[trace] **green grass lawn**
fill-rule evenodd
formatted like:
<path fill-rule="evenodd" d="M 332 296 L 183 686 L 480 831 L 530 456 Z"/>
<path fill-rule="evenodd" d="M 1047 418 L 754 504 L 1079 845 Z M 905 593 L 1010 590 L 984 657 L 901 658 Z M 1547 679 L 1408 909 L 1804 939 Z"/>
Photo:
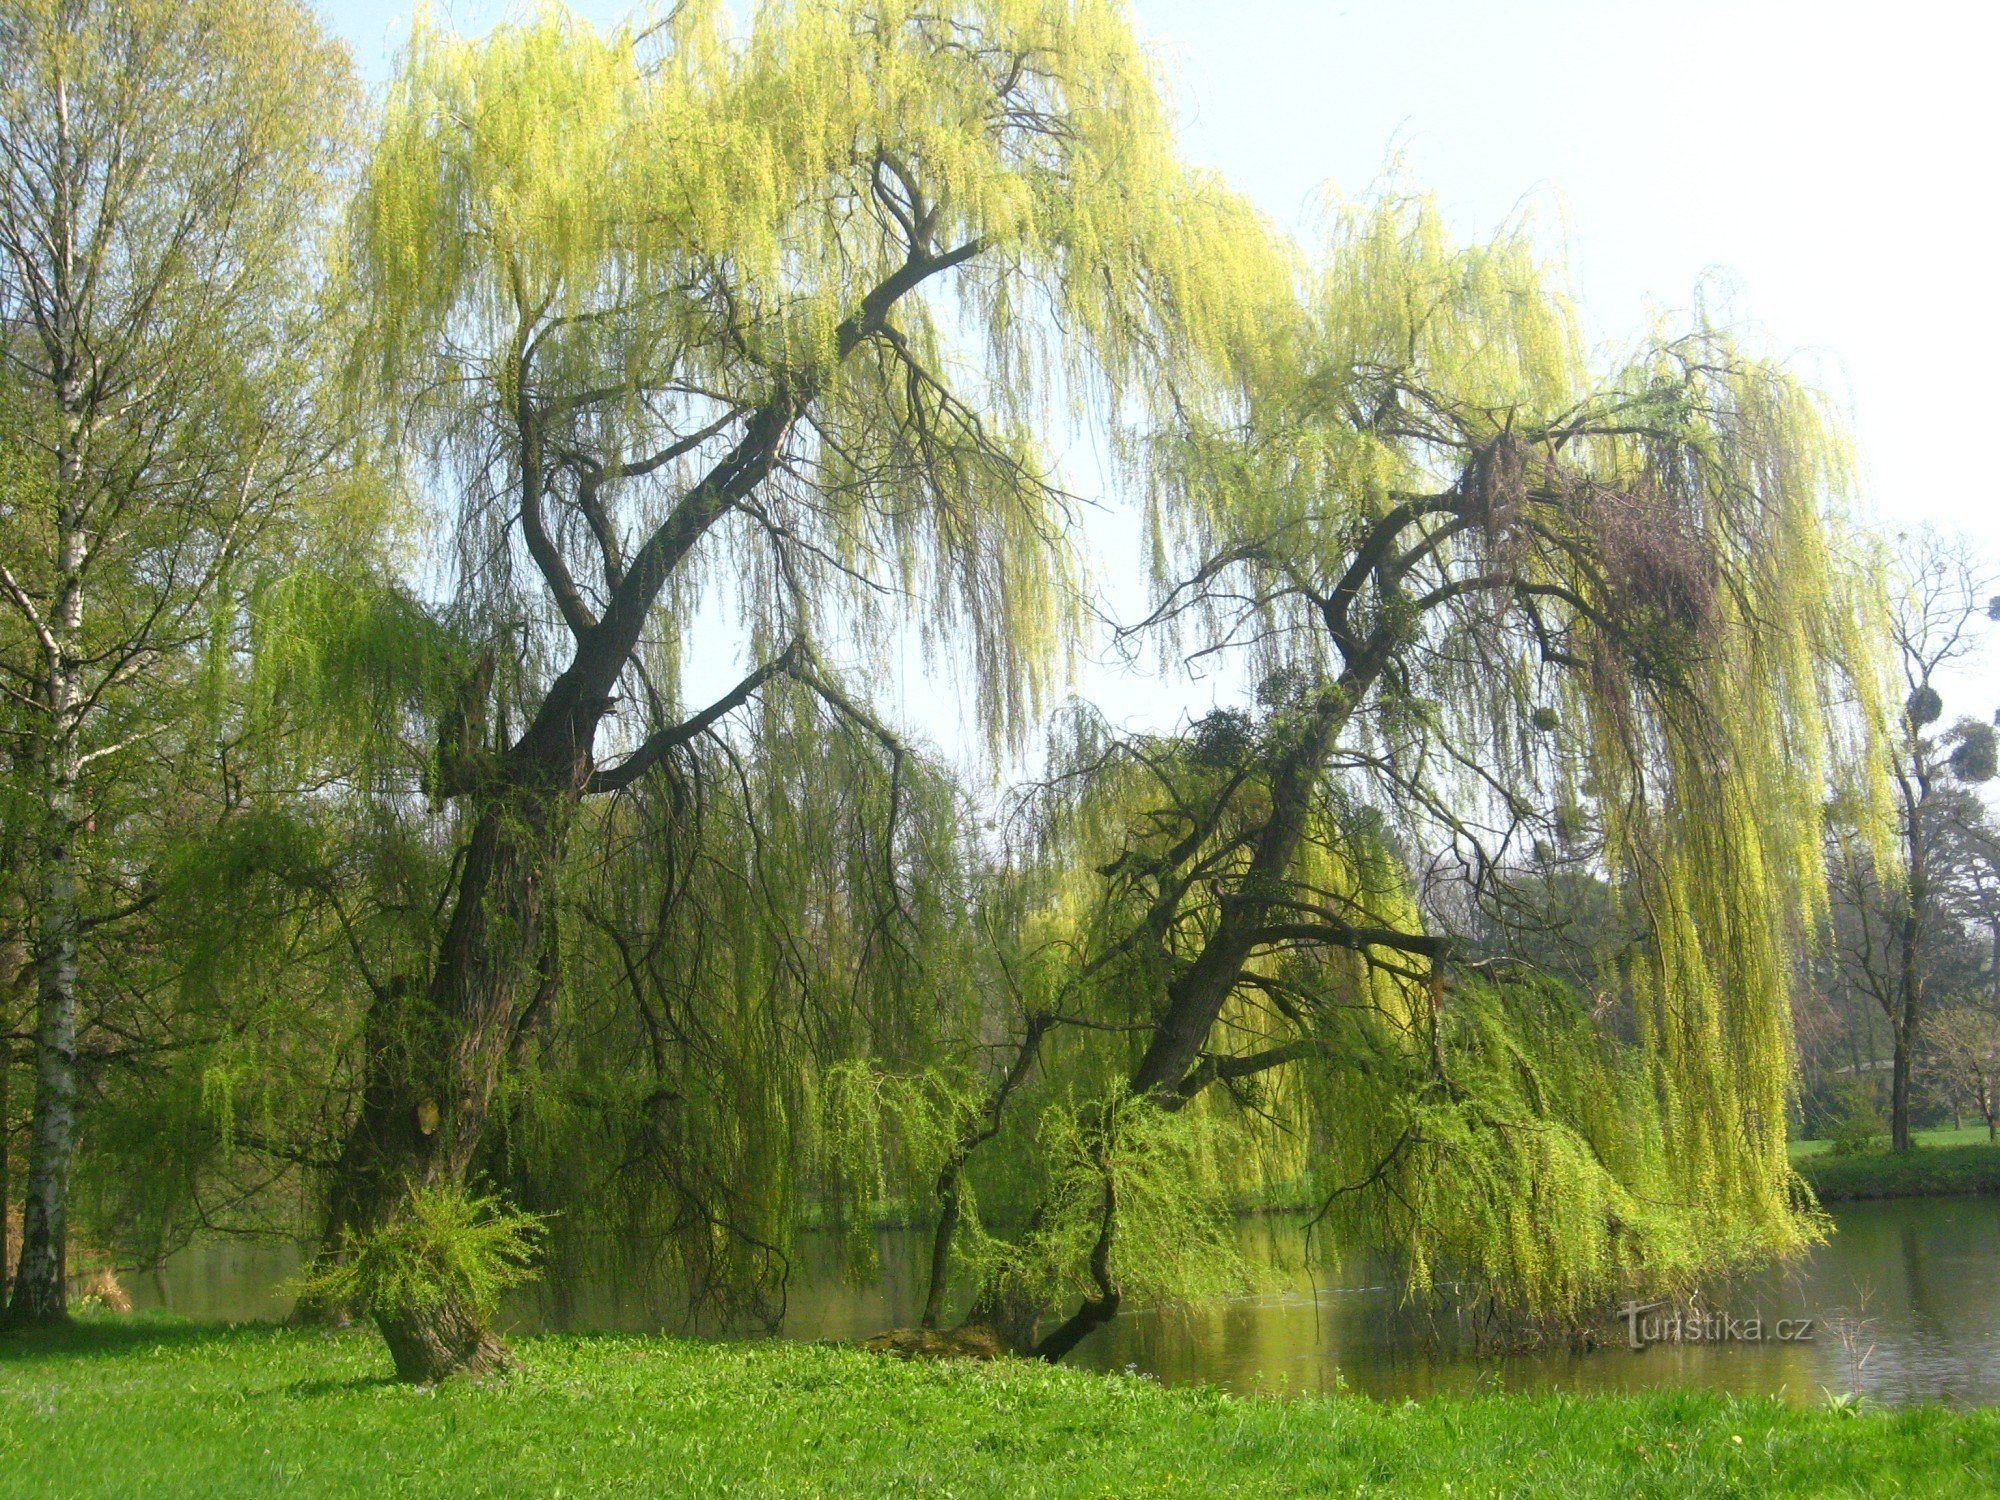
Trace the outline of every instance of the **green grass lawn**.
<path fill-rule="evenodd" d="M 1989 1144 L 1988 1131 L 1982 1124 L 1956 1129 L 1944 1128 L 1913 1131 L 1913 1139 L 1919 1146 L 1983 1146 Z M 1823 1139 L 1791 1140 L 1788 1148 L 1793 1160 L 1824 1154 L 1830 1147 L 1830 1141 Z"/>
<path fill-rule="evenodd" d="M 10 1497 L 468 1495 L 1383 1496 L 1967 1496 L 2000 1494 L 2000 1411 L 1846 1412 L 1688 1390 L 1645 1396 L 1484 1396 L 1388 1407 L 1358 1398 L 1248 1398 L 1023 1363 L 911 1365 L 845 1348 L 784 1343 L 720 1344 L 632 1337 L 546 1337 L 521 1340 L 518 1369 L 504 1380 L 414 1390 L 391 1382 L 386 1352 L 372 1336 L 192 1325 L 152 1319 L 93 1320 L 66 1334 L 0 1338 L 0 1492 Z"/>

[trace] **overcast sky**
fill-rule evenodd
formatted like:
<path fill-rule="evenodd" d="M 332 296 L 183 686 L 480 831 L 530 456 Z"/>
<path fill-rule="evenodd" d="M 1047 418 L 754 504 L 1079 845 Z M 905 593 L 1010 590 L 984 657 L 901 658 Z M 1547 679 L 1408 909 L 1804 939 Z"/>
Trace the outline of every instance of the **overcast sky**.
<path fill-rule="evenodd" d="M 1161 55 L 1183 107 L 1186 150 L 1224 172 L 1278 222 L 1309 234 L 1324 193 L 1364 194 L 1397 159 L 1401 184 L 1434 191 L 1460 235 L 1479 236 L 1527 204 L 1568 256 L 1592 333 L 1614 349 L 1637 337 L 1658 310 L 1684 308 L 1705 276 L 1731 289 L 1730 306 L 1764 349 L 1793 359 L 1847 407 L 1862 452 L 1867 506 L 1887 529 L 1929 522 L 1971 534 L 1987 559 L 2000 564 L 2000 470 L 1986 439 L 1997 426 L 1991 373 L 2000 335 L 1993 201 L 2000 134 L 1999 7 L 1972 3 L 1807 3 L 1795 0 L 1426 0 L 1136 0 L 1136 22 Z M 383 78 L 406 30 L 404 3 L 323 4 L 371 82 Z M 1999 700 L 1990 656 L 1948 708 L 1987 716 Z M 466 31 L 482 29 L 510 6 L 466 0 L 434 11 Z M 608 21 L 630 7 L 586 2 L 580 13 Z"/>

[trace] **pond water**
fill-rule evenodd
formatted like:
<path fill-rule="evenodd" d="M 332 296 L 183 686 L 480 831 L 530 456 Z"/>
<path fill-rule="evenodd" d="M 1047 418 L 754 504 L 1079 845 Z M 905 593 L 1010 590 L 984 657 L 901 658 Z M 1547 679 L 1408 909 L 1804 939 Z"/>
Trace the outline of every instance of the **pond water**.
<path fill-rule="evenodd" d="M 1207 1381 L 1241 1392 L 1356 1391 L 1387 1399 L 1490 1389 L 1622 1390 L 1692 1384 L 1818 1403 L 1830 1393 L 1858 1391 L 1886 1403 L 2000 1404 L 2000 1198 L 1942 1198 L 1831 1205 L 1836 1233 L 1801 1262 L 1707 1289 L 1705 1341 L 1660 1341 L 1634 1351 L 1629 1336 L 1661 1315 L 1605 1320 L 1603 1348 L 1487 1357 L 1427 1336 L 1398 1311 L 1394 1290 L 1365 1267 L 1303 1264 L 1298 1229 L 1277 1215 L 1243 1221 L 1244 1248 L 1269 1269 L 1269 1290 L 1180 1313 L 1132 1308 L 1087 1340 L 1071 1360 L 1086 1367 L 1144 1372 L 1168 1383 Z M 297 1266 L 298 1251 L 288 1244 L 226 1243 L 200 1245 L 171 1258 L 157 1274 L 127 1280 L 136 1306 L 164 1306 L 203 1319 L 274 1318 L 288 1310 L 282 1284 Z M 792 1338 L 853 1339 L 915 1321 L 923 1245 L 915 1234 L 891 1231 L 877 1238 L 883 1273 L 872 1285 L 853 1286 L 833 1271 L 830 1248 L 808 1246 L 782 1332 Z M 520 1332 L 549 1327 L 639 1329 L 678 1328 L 671 1301 L 607 1283 L 541 1291 L 509 1308 L 501 1321 Z M 1713 1332 L 1763 1336 L 1711 1342 Z"/>

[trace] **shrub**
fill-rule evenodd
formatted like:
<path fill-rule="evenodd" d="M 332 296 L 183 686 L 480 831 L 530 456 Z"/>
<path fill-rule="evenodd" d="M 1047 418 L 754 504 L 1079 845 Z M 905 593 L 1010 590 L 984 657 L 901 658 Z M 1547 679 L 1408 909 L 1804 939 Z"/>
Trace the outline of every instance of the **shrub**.
<path fill-rule="evenodd" d="M 1875 1148 L 1877 1140 L 1885 1133 L 1886 1127 L 1871 1092 L 1859 1084 L 1852 1082 L 1842 1085 L 1838 1094 L 1830 1133 L 1830 1155 L 1849 1156 L 1863 1154 Z"/>
<path fill-rule="evenodd" d="M 377 1229 L 348 1238 L 338 1256 L 326 1258 L 302 1280 L 302 1295 L 325 1306 L 344 1306 L 368 1315 L 397 1314 L 456 1304 L 482 1320 L 490 1318 L 503 1291 L 532 1279 L 546 1218 L 519 1210 L 494 1197 L 478 1197 L 455 1185 L 415 1189 L 404 1211 Z"/>

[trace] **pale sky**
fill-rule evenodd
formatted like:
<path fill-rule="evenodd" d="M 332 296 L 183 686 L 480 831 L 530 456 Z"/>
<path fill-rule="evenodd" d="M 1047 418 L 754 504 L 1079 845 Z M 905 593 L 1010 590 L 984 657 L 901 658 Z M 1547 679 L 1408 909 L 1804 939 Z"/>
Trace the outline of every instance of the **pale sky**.
<path fill-rule="evenodd" d="M 1434 192 L 1459 235 L 1478 237 L 1529 203 L 1556 250 L 1566 244 L 1584 314 L 1595 338 L 1616 349 L 1642 333 L 1657 311 L 1684 308 L 1705 275 L 1733 289 L 1727 305 L 1765 351 L 1792 359 L 1846 407 L 1861 452 L 1866 506 L 1885 529 L 1928 523 L 1970 534 L 1991 564 L 2000 565 L 2000 470 L 1980 433 L 1997 425 L 1986 405 L 2000 332 L 1993 201 L 2000 155 L 2000 6 L 1936 0 L 1867 4 L 1796 0 L 1230 0 L 1135 0 L 1136 24 L 1161 55 L 1181 100 L 1187 153 L 1223 172 L 1277 222 L 1308 234 L 1325 190 L 1359 197 L 1398 159 L 1400 185 Z M 370 81 L 380 81 L 407 27 L 405 3 L 322 4 Z M 1992 650 L 1946 706 L 1987 718 L 2000 699 Z M 510 8 L 485 0 L 434 7 L 462 30 L 479 30 Z M 585 2 L 579 13 L 609 21 L 629 7 Z"/>

